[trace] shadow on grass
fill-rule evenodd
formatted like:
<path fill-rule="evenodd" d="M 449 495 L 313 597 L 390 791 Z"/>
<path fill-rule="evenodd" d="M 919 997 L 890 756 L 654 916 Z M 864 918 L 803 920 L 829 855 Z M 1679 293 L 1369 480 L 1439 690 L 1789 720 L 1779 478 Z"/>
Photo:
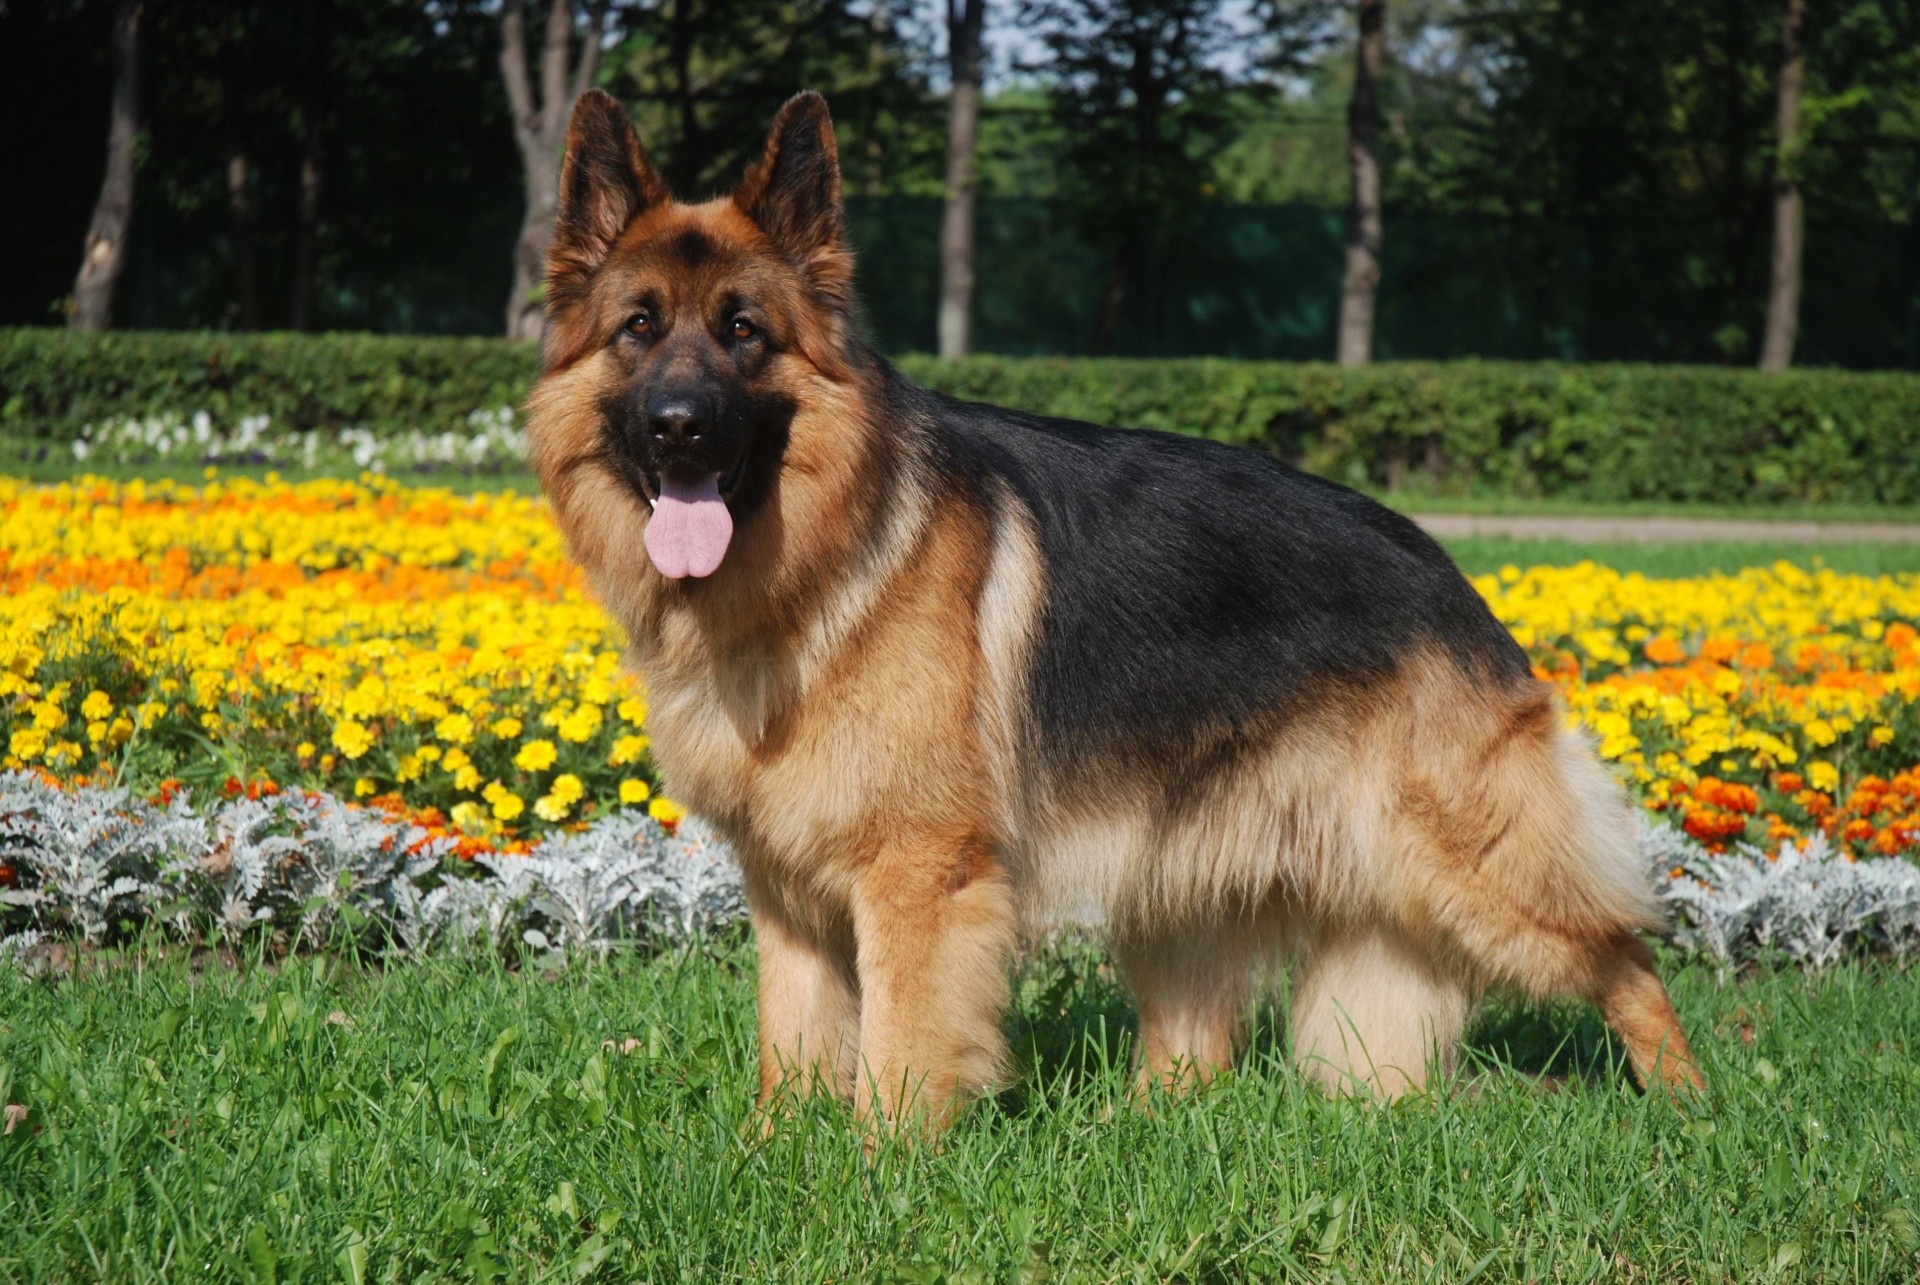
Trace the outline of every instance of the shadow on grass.
<path fill-rule="evenodd" d="M 1028 961 L 1016 979 L 1015 1002 L 1006 1030 L 1018 1073 L 1014 1083 L 999 1096 L 1002 1108 L 1015 1115 L 1027 1112 L 1042 1098 L 1066 1096 L 1097 1083 L 1118 1084 L 1129 1074 L 1137 1030 L 1138 1012 L 1107 952 L 1091 941 L 1072 940 L 1051 946 Z M 1495 998 L 1483 1007 L 1462 1041 L 1456 1076 L 1465 1081 L 1510 1075 L 1556 1087 L 1615 1085 L 1628 1078 L 1624 1049 L 1591 1008 L 1574 1003 L 1533 1004 Z M 1239 1066 L 1262 1074 L 1292 1073 L 1285 981 L 1253 1012 Z"/>

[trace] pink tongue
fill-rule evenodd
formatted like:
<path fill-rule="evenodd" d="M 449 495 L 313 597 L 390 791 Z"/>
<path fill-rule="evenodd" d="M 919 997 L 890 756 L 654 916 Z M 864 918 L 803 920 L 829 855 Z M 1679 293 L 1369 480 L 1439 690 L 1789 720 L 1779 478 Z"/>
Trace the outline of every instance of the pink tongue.
<path fill-rule="evenodd" d="M 718 568 L 728 548 L 733 530 L 732 517 L 718 490 L 719 473 L 674 469 L 661 473 L 659 494 L 643 536 L 647 551 L 658 572 L 671 579 L 709 576 Z"/>

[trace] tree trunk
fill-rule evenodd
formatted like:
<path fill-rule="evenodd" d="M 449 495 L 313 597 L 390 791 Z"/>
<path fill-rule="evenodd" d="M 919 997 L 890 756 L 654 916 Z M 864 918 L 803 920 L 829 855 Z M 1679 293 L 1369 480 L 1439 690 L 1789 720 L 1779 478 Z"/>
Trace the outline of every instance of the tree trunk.
<path fill-rule="evenodd" d="M 260 328 L 259 299 L 254 235 L 250 164 L 244 151 L 236 150 L 228 157 L 227 176 L 233 257 L 236 274 L 237 306 L 237 324 L 242 331 L 254 331 Z"/>
<path fill-rule="evenodd" d="M 941 282 L 938 321 L 938 353 L 943 358 L 965 357 L 973 351 L 972 317 L 975 288 L 977 179 L 976 156 L 981 93 L 980 47 L 985 0 L 948 0 L 949 61 L 951 74 L 950 115 L 945 200 L 941 234 Z"/>
<path fill-rule="evenodd" d="M 1344 366 L 1365 365 L 1372 359 L 1375 306 L 1380 274 L 1380 256 L 1383 237 L 1380 197 L 1378 82 L 1383 61 L 1386 0 L 1358 0 L 1359 33 L 1355 79 L 1349 114 L 1349 153 L 1352 187 L 1346 242 L 1345 268 L 1338 332 L 1338 362 Z"/>
<path fill-rule="evenodd" d="M 1791 367 L 1797 332 L 1802 276 L 1803 210 L 1798 175 L 1801 140 L 1800 120 L 1805 71 L 1805 55 L 1802 40 L 1806 0 L 1789 0 L 1781 31 L 1777 99 L 1777 149 L 1774 164 L 1774 205 L 1770 283 L 1760 370 L 1774 373 Z"/>
<path fill-rule="evenodd" d="M 292 330 L 305 332 L 314 329 L 314 308 L 316 288 L 319 207 L 323 180 L 321 131 L 316 123 L 308 132 L 300 170 L 299 214 L 294 255 L 292 301 L 290 322 Z"/>
<path fill-rule="evenodd" d="M 539 339 L 543 328 L 546 260 L 556 214 L 558 177 L 572 103 L 591 86 L 596 75 L 608 7 L 607 0 L 593 2 L 577 59 L 568 56 L 574 33 L 571 0 L 548 0 L 540 57 L 540 98 L 536 103 L 528 65 L 523 0 L 505 0 L 502 6 L 502 66 L 525 183 L 525 212 L 515 249 L 513 282 L 506 310 L 506 334 L 508 338 Z"/>
<path fill-rule="evenodd" d="M 84 244 L 82 263 L 77 274 L 68 319 L 70 329 L 100 331 L 111 324 L 114 291 L 124 263 L 134 192 L 136 139 L 139 129 L 139 24 L 142 8 L 141 0 L 122 0 L 114 14 L 113 37 L 116 70 L 110 117 L 106 170 Z"/>

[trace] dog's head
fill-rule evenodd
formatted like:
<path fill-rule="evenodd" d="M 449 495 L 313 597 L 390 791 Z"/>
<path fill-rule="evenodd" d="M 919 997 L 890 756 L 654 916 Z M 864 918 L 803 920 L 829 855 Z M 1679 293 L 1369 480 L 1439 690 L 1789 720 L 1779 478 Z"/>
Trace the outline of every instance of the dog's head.
<path fill-rule="evenodd" d="M 710 576 L 726 557 L 736 522 L 749 520 L 777 482 L 799 400 L 821 379 L 845 380 L 852 337 L 852 260 L 843 243 L 838 159 L 826 101 L 811 92 L 790 99 L 777 115 L 765 149 L 731 196 L 699 204 L 678 203 L 650 164 L 625 110 L 608 94 L 591 90 L 580 99 L 572 116 L 548 267 L 545 363 L 548 378 L 590 363 L 598 417 L 597 458 L 653 510 L 643 538 L 655 569 L 670 579 Z"/>

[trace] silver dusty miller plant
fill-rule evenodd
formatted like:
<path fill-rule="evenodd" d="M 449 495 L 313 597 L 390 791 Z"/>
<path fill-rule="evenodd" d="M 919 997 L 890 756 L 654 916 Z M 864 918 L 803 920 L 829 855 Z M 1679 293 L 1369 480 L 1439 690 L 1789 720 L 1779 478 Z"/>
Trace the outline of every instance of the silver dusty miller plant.
<path fill-rule="evenodd" d="M 47 941 L 101 942 L 119 921 L 156 920 L 183 937 L 278 931 L 296 948 L 350 938 L 418 954 L 441 944 L 520 941 L 555 958 L 602 952 L 624 942 L 685 942 L 743 918 L 744 906 L 737 866 L 717 836 L 691 817 L 672 834 L 646 816 L 622 812 L 578 832 L 550 835 L 524 856 L 487 856 L 461 868 L 448 861 L 448 845 L 415 827 L 322 794 L 220 801 L 200 810 L 183 796 L 162 807 L 110 788 L 54 788 L 30 773 L 0 773 L 0 863 L 15 870 L 13 887 L 0 887 L 0 960 Z M 1920 950 L 1920 866 L 1899 858 L 1851 861 L 1835 853 L 1822 835 L 1768 854 L 1749 846 L 1715 855 L 1672 827 L 1647 822 L 1639 839 L 1656 888 L 1671 913 L 1674 943 L 1724 964 L 1780 956 L 1817 970 L 1856 950 L 1909 958 Z"/>
<path fill-rule="evenodd" d="M 78 939 L 98 943 L 118 920 L 156 920 L 183 937 L 281 931 L 295 948 L 333 941 L 338 934 L 418 952 L 440 942 L 521 939 L 558 955 L 604 950 L 621 941 L 684 942 L 743 914 L 737 870 L 722 846 L 691 819 L 672 834 L 645 815 L 619 814 L 582 832 L 550 836 L 525 856 L 486 858 L 465 869 L 448 862 L 452 846 L 422 829 L 322 794 L 289 793 L 256 800 L 221 801 L 199 812 L 184 795 L 161 807 L 119 790 L 53 787 L 31 773 L 0 773 L 0 863 L 14 869 L 13 887 L 0 888 L 0 956 L 17 955 L 41 941 Z"/>
<path fill-rule="evenodd" d="M 1672 936 L 1677 943 L 1726 964 L 1754 957 L 1783 954 L 1805 968 L 1820 969 L 1835 963 L 1851 949 L 1865 949 L 1907 958 L 1920 951 L 1920 867 L 1898 857 L 1854 861 L 1834 852 L 1825 834 L 1785 844 L 1772 855 L 1746 843 L 1725 854 L 1712 854 L 1676 829 L 1644 825 L 1640 843 L 1656 871 L 1656 885 L 1674 917 Z"/>

